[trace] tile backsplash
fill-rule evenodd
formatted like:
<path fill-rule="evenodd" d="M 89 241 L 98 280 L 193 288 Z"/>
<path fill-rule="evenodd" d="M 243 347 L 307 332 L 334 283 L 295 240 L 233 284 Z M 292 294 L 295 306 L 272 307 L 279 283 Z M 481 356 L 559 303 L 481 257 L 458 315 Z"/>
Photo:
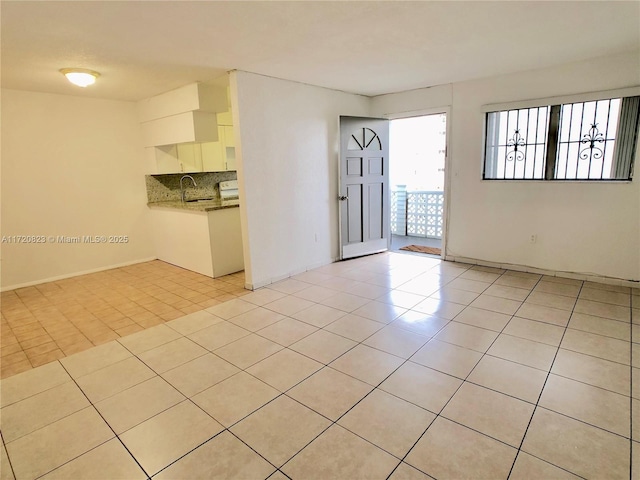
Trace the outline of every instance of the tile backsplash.
<path fill-rule="evenodd" d="M 187 198 L 219 198 L 219 185 L 220 181 L 237 180 L 237 171 L 225 171 L 223 172 L 212 172 L 190 173 L 188 175 L 192 176 L 198 185 L 194 187 L 190 179 L 186 179 L 183 183 L 187 192 Z M 180 200 L 180 179 L 185 175 L 185 173 L 173 174 L 146 175 L 146 183 L 148 203 Z"/>

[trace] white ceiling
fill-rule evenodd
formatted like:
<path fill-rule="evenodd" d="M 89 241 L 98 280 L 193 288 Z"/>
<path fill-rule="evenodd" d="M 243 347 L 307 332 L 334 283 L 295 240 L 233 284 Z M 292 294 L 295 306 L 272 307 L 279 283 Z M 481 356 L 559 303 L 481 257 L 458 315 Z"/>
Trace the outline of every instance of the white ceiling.
<path fill-rule="evenodd" d="M 233 68 L 366 95 L 375 95 L 537 68 L 640 49 L 640 2 L 603 1 L 587 2 L 491 2 L 297 1 L 293 2 L 183 1 L 1 1 L 2 87 L 123 100 L 140 100 L 193 82 L 211 80 Z M 84 67 L 102 72 L 97 84 L 84 90 L 71 86 L 57 70 L 66 67 Z"/>

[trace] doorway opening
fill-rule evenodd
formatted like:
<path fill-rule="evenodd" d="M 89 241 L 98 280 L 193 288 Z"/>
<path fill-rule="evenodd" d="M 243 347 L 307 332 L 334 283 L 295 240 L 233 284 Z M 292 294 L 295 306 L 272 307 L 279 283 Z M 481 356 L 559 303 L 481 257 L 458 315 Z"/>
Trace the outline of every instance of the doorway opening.
<path fill-rule="evenodd" d="M 432 247 L 426 252 L 439 255 L 438 250 L 442 249 L 443 231 L 447 119 L 446 112 L 427 115 L 390 120 L 390 189 L 391 199 L 390 214 L 391 250 L 395 251 L 411 245 L 422 247 Z"/>

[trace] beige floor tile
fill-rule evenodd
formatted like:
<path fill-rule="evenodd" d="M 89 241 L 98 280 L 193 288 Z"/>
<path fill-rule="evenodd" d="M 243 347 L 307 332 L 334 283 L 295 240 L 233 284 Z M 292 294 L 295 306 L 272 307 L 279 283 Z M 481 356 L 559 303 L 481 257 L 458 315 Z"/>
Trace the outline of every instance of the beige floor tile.
<path fill-rule="evenodd" d="M 442 288 L 433 294 L 432 294 L 430 298 L 438 299 L 443 301 L 455 303 L 463 305 L 468 305 L 480 295 L 476 293 L 458 289 L 447 286 L 443 286 Z"/>
<path fill-rule="evenodd" d="M 515 316 L 527 319 L 534 320 L 555 325 L 562 327 L 566 327 L 569 321 L 571 315 L 570 311 L 525 302 L 518 310 L 515 315 Z"/>
<path fill-rule="evenodd" d="M 428 341 L 429 337 L 424 336 L 399 328 L 392 326 L 387 326 L 371 336 L 363 342 L 364 344 L 383 351 L 406 359 L 410 357 Z"/>
<path fill-rule="evenodd" d="M 231 323 L 225 321 L 206 328 L 189 335 L 188 338 L 205 348 L 212 351 L 231 343 L 252 333 Z"/>
<path fill-rule="evenodd" d="M 189 398 L 239 372 L 240 370 L 228 362 L 213 354 L 210 353 L 193 360 L 173 369 L 163 373 L 162 377 L 184 395 Z"/>
<path fill-rule="evenodd" d="M 165 344 L 140 354 L 139 358 L 143 361 L 157 373 L 161 373 L 177 367 L 209 352 L 208 351 L 189 339 L 183 337 Z"/>
<path fill-rule="evenodd" d="M 504 330 L 503 333 L 513 336 L 522 338 L 556 347 L 560 344 L 564 332 L 564 328 L 546 323 L 513 316 Z"/>
<path fill-rule="evenodd" d="M 129 358 L 108 366 L 84 376 L 80 377 L 76 380 L 81 389 L 93 403 L 98 402 L 151 378 L 155 376 L 155 373 L 136 357 L 129 357 Z"/>
<path fill-rule="evenodd" d="M 632 368 L 631 371 L 632 382 L 631 395 L 633 398 L 640 399 L 640 369 L 638 368 Z"/>
<path fill-rule="evenodd" d="M 556 276 L 544 275 L 541 279 L 546 282 L 557 283 L 568 285 L 573 285 L 579 287 L 586 283 L 581 280 L 573 279 L 560 276 Z"/>
<path fill-rule="evenodd" d="M 293 459 L 282 467 L 282 471 L 291 478 L 296 478 L 312 480 L 325 480 L 331 478 L 338 478 L 351 479 L 360 478 L 364 479 L 385 478 L 391 473 L 398 463 L 397 459 L 335 424 L 316 439 Z"/>
<path fill-rule="evenodd" d="M 185 397 L 160 377 L 155 377 L 95 404 L 97 409 L 117 434 L 124 432 L 133 427 L 183 400 Z"/>
<path fill-rule="evenodd" d="M 574 311 L 578 313 L 583 313 L 619 321 L 630 322 L 631 312 L 630 306 L 622 306 L 582 299 L 580 298 L 576 303 Z"/>
<path fill-rule="evenodd" d="M 192 400 L 215 419 L 227 428 L 264 405 L 279 395 L 278 391 L 263 382 L 244 372 L 238 373 L 194 396 Z"/>
<path fill-rule="evenodd" d="M 556 282 L 552 282 L 544 280 L 542 280 L 535 286 L 534 292 L 538 292 L 547 293 L 575 298 L 577 298 L 580 291 L 581 286 L 578 284 L 564 284 Z"/>
<path fill-rule="evenodd" d="M 496 285 L 503 285 L 517 288 L 526 289 L 530 290 L 534 288 L 539 281 L 539 278 L 531 277 L 526 277 L 514 274 L 515 272 L 508 271 L 497 279 L 494 283 Z"/>
<path fill-rule="evenodd" d="M 629 397 L 606 390 L 552 374 L 547 380 L 539 405 L 543 407 L 623 436 L 630 437 L 630 427 L 629 422 L 630 414 Z"/>
<path fill-rule="evenodd" d="M 266 304 L 262 307 L 283 315 L 290 316 L 314 305 L 315 303 L 295 296 L 287 296 Z"/>
<path fill-rule="evenodd" d="M 537 408 L 526 436 L 522 447 L 523 451 L 585 478 L 627 479 L 629 475 L 630 441 L 624 438 L 578 421 L 542 408 Z"/>
<path fill-rule="evenodd" d="M 631 337 L 631 324 L 626 322 L 622 322 L 615 320 L 611 320 L 600 317 L 579 313 L 573 313 L 570 321 L 568 327 L 574 329 L 588 332 L 611 337 L 623 340 L 629 341 Z"/>
<path fill-rule="evenodd" d="M 434 316 L 445 319 L 450 320 L 454 319 L 466 306 L 456 303 L 450 302 L 436 298 L 430 297 L 421 302 L 412 309 L 421 313 Z"/>
<path fill-rule="evenodd" d="M 576 298 L 559 295 L 537 291 L 535 291 L 530 294 L 525 303 L 534 304 L 549 307 L 570 311 L 573 309 L 576 302 Z"/>
<path fill-rule="evenodd" d="M 165 325 L 158 325 L 153 327 L 118 340 L 121 344 L 133 353 L 137 355 L 154 348 L 165 344 L 182 337 L 182 335 Z"/>
<path fill-rule="evenodd" d="M 304 355 L 324 364 L 329 363 L 350 349 L 354 347 L 357 343 L 341 336 L 322 330 L 318 331 L 291 345 L 289 348 Z"/>
<path fill-rule="evenodd" d="M 482 356 L 481 353 L 451 344 L 433 339 L 411 357 L 411 361 L 454 376 L 463 379 L 471 372 Z"/>
<path fill-rule="evenodd" d="M 631 480 L 636 480 L 640 479 L 640 443 L 634 441 L 632 444 L 632 463 Z"/>
<path fill-rule="evenodd" d="M 7 450 L 16 478 L 21 479 L 34 479 L 60 466 L 78 456 L 105 442 L 114 436 L 111 430 L 93 407 L 88 407 L 7 444 Z"/>
<path fill-rule="evenodd" d="M 525 339 L 504 334 L 500 334 L 496 340 L 487 352 L 487 354 L 546 371 L 550 369 L 556 353 L 559 348 Z"/>
<path fill-rule="evenodd" d="M 117 438 L 106 442 L 58 468 L 41 478 L 45 480 L 62 480 L 88 478 L 95 480 L 143 480 L 148 478 Z"/>
<path fill-rule="evenodd" d="M 225 346 L 215 350 L 215 354 L 241 369 L 245 369 L 264 359 L 278 351 L 284 348 L 280 345 L 255 334 L 251 334 Z"/>
<path fill-rule="evenodd" d="M 408 309 L 377 301 L 372 301 L 353 311 L 353 314 L 379 322 L 385 323 L 389 323 L 407 311 Z"/>
<path fill-rule="evenodd" d="M 634 441 L 640 440 L 640 400 L 632 398 L 631 401 L 632 415 L 631 436 Z"/>
<path fill-rule="evenodd" d="M 70 381 L 2 408 L 1 413 L 2 436 L 5 443 L 13 441 L 89 406 L 89 402 L 75 383 Z"/>
<path fill-rule="evenodd" d="M 228 320 L 233 317 L 258 307 L 254 304 L 240 299 L 233 299 L 206 309 L 206 311 L 226 320 Z"/>
<path fill-rule="evenodd" d="M 512 317 L 509 315 L 470 306 L 463 310 L 460 314 L 456 316 L 455 321 L 461 323 L 499 332 L 502 331 Z"/>
<path fill-rule="evenodd" d="M 266 478 L 276 469 L 230 433 L 225 431 L 192 452 L 158 474 L 154 479 L 161 480 L 196 479 L 216 479 L 220 478 L 233 479 L 261 479 Z"/>
<path fill-rule="evenodd" d="M 549 479 L 560 480 L 577 480 L 580 478 L 556 466 L 546 462 L 524 452 L 520 451 L 517 458 L 510 476 L 511 480 Z"/>
<path fill-rule="evenodd" d="M 534 406 L 528 403 L 500 393 L 469 383 L 464 383 L 444 409 L 441 415 L 444 417 L 471 428 L 517 448 L 522 440 L 534 410 Z"/>
<path fill-rule="evenodd" d="M 300 291 L 293 293 L 294 296 L 313 302 L 319 302 L 327 298 L 336 294 L 337 291 L 317 285 L 313 285 Z"/>
<path fill-rule="evenodd" d="M 328 367 L 327 366 L 289 391 L 287 395 L 293 398 L 308 407 L 332 420 L 336 420 L 359 401 L 374 388 L 369 385 Z"/>
<path fill-rule="evenodd" d="M 409 309 L 416 305 L 422 301 L 426 298 L 425 296 L 397 290 L 392 290 L 377 298 L 377 301 L 393 305 L 397 307 Z"/>
<path fill-rule="evenodd" d="M 531 291 L 530 289 L 526 289 L 503 285 L 497 284 L 492 284 L 483 294 L 512 300 L 522 302 L 527 298 Z"/>
<path fill-rule="evenodd" d="M 605 290 L 608 291 L 629 294 L 631 290 L 636 290 L 635 288 L 630 290 L 630 287 L 610 284 L 586 281 L 585 280 L 584 285 L 585 288 Z"/>
<path fill-rule="evenodd" d="M 263 407 L 232 427 L 231 431 L 252 448 L 277 467 L 281 466 L 302 449 L 325 429 L 331 425 L 330 421 L 297 402 L 286 396 L 281 396 Z"/>
<path fill-rule="evenodd" d="M 0 403 L 2 407 L 12 404 L 67 382 L 72 379 L 59 362 L 55 362 L 3 379 L 0 383 L 1 392 L 0 399 Z"/>
<path fill-rule="evenodd" d="M 0 442 L 0 480 L 15 480 L 15 477 L 3 442 Z"/>
<path fill-rule="evenodd" d="M 317 327 L 308 324 L 291 318 L 286 317 L 282 320 L 258 331 L 257 334 L 283 346 L 288 346 L 317 331 Z"/>
<path fill-rule="evenodd" d="M 310 285 L 309 283 L 301 281 L 288 278 L 289 279 L 282 280 L 269 285 L 265 288 L 277 291 L 286 294 L 292 294 L 308 288 Z"/>
<path fill-rule="evenodd" d="M 629 293 L 623 293 L 591 288 L 584 286 L 580 292 L 579 298 L 592 301 L 612 304 L 626 307 L 630 306 L 631 299 Z"/>
<path fill-rule="evenodd" d="M 629 342 L 624 341 L 586 332 L 571 329 L 567 329 L 561 345 L 562 348 L 612 361 L 629 365 L 631 361 L 629 347 Z"/>
<path fill-rule="evenodd" d="M 469 305 L 472 307 L 479 308 L 508 315 L 513 315 L 521 306 L 522 302 L 505 298 L 497 297 L 486 294 L 488 293 L 483 293 Z"/>
<path fill-rule="evenodd" d="M 153 475 L 174 461 L 222 431 L 224 427 L 214 420 L 194 404 L 187 400 L 172 407 L 129 430 L 120 436 L 121 440 L 149 475 Z"/>
<path fill-rule="evenodd" d="M 459 278 L 461 278 L 490 283 L 492 283 L 500 277 L 502 272 L 501 273 L 495 272 L 490 272 L 482 270 L 478 268 L 471 268 L 461 274 Z"/>
<path fill-rule="evenodd" d="M 618 363 L 591 356 L 563 349 L 560 349 L 554 363 L 551 372 L 554 374 L 569 378 L 591 385 L 612 391 L 624 395 L 629 396 L 631 383 L 629 367 Z"/>
<path fill-rule="evenodd" d="M 184 336 L 188 335 L 223 321 L 223 319 L 212 314 L 204 310 L 201 310 L 166 323 L 166 325 Z"/>
<path fill-rule="evenodd" d="M 390 288 L 377 285 L 369 283 L 359 283 L 361 284 L 349 286 L 345 291 L 350 294 L 373 300 L 381 296 L 390 291 Z"/>
<path fill-rule="evenodd" d="M 486 290 L 491 284 L 490 282 L 482 282 L 459 277 L 453 280 L 446 285 L 449 287 L 472 292 L 475 293 L 480 294 Z"/>
<path fill-rule="evenodd" d="M 326 326 L 324 330 L 337 334 L 354 341 L 361 342 L 376 332 L 384 327 L 384 323 L 379 322 L 352 314 L 347 314 L 334 322 Z"/>
<path fill-rule="evenodd" d="M 335 369 L 372 385 L 377 385 L 403 363 L 403 359 L 376 349 L 360 344 L 332 362 L 330 366 Z"/>
<path fill-rule="evenodd" d="M 396 327 L 416 333 L 427 337 L 431 337 L 437 333 L 446 325 L 451 321 L 412 310 L 410 310 L 389 324 L 391 326 Z"/>
<path fill-rule="evenodd" d="M 474 350 L 483 353 L 488 349 L 497 337 L 498 333 L 489 330 L 455 322 L 450 323 L 439 332 L 435 337 L 438 340 L 443 341 Z"/>
<path fill-rule="evenodd" d="M 287 294 L 278 291 L 267 288 L 261 288 L 241 297 L 242 300 L 259 306 L 269 303 L 285 296 Z"/>
<path fill-rule="evenodd" d="M 486 436 L 450 421 L 440 417 L 432 424 L 407 457 L 406 462 L 436 478 L 468 479 L 490 479 L 507 478 L 516 454 L 517 450 Z"/>
<path fill-rule="evenodd" d="M 461 380 L 426 367 L 408 361 L 378 387 L 384 391 L 408 401 L 435 413 L 439 412 L 450 399 L 461 384 Z"/>
<path fill-rule="evenodd" d="M 246 370 L 249 373 L 275 388 L 283 392 L 291 388 L 323 367 L 324 365 L 298 353 L 288 349 L 284 349 L 257 363 Z"/>
<path fill-rule="evenodd" d="M 344 316 L 346 312 L 320 304 L 316 304 L 310 307 L 291 315 L 291 317 L 319 328 L 324 327 Z"/>
<path fill-rule="evenodd" d="M 61 360 L 62 364 L 72 377 L 77 378 L 118 362 L 132 356 L 128 350 L 115 340 L 97 347 L 72 355 Z"/>
<path fill-rule="evenodd" d="M 433 478 L 407 464 L 402 462 L 396 469 L 393 473 L 389 478 L 389 480 L 428 480 Z"/>
<path fill-rule="evenodd" d="M 342 418 L 337 422 L 342 426 L 362 437 L 379 447 L 399 458 L 403 457 L 435 418 L 434 414 L 394 396 L 380 390 L 376 389 L 367 396 Z"/>
<path fill-rule="evenodd" d="M 340 292 L 335 295 L 319 302 L 324 305 L 349 313 L 365 305 L 372 300 L 365 298 L 350 294 L 348 293 Z"/>
<path fill-rule="evenodd" d="M 285 318 L 285 316 L 263 307 L 258 307 L 249 311 L 233 317 L 229 321 L 234 324 L 253 332 L 259 330 L 277 322 Z"/>
<path fill-rule="evenodd" d="M 515 397 L 532 403 L 536 403 L 543 387 L 547 374 L 543 371 L 498 358 L 485 355 L 480 361 L 469 376 L 468 381 Z"/>

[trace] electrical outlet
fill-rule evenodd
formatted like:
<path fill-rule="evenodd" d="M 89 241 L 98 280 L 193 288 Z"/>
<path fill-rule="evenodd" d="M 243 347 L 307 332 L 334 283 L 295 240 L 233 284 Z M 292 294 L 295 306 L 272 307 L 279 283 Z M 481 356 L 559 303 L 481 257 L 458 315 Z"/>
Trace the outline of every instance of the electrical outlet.
<path fill-rule="evenodd" d="M 533 244 L 536 243 L 537 239 L 537 235 L 535 234 L 531 234 L 529 240 L 529 242 Z"/>

